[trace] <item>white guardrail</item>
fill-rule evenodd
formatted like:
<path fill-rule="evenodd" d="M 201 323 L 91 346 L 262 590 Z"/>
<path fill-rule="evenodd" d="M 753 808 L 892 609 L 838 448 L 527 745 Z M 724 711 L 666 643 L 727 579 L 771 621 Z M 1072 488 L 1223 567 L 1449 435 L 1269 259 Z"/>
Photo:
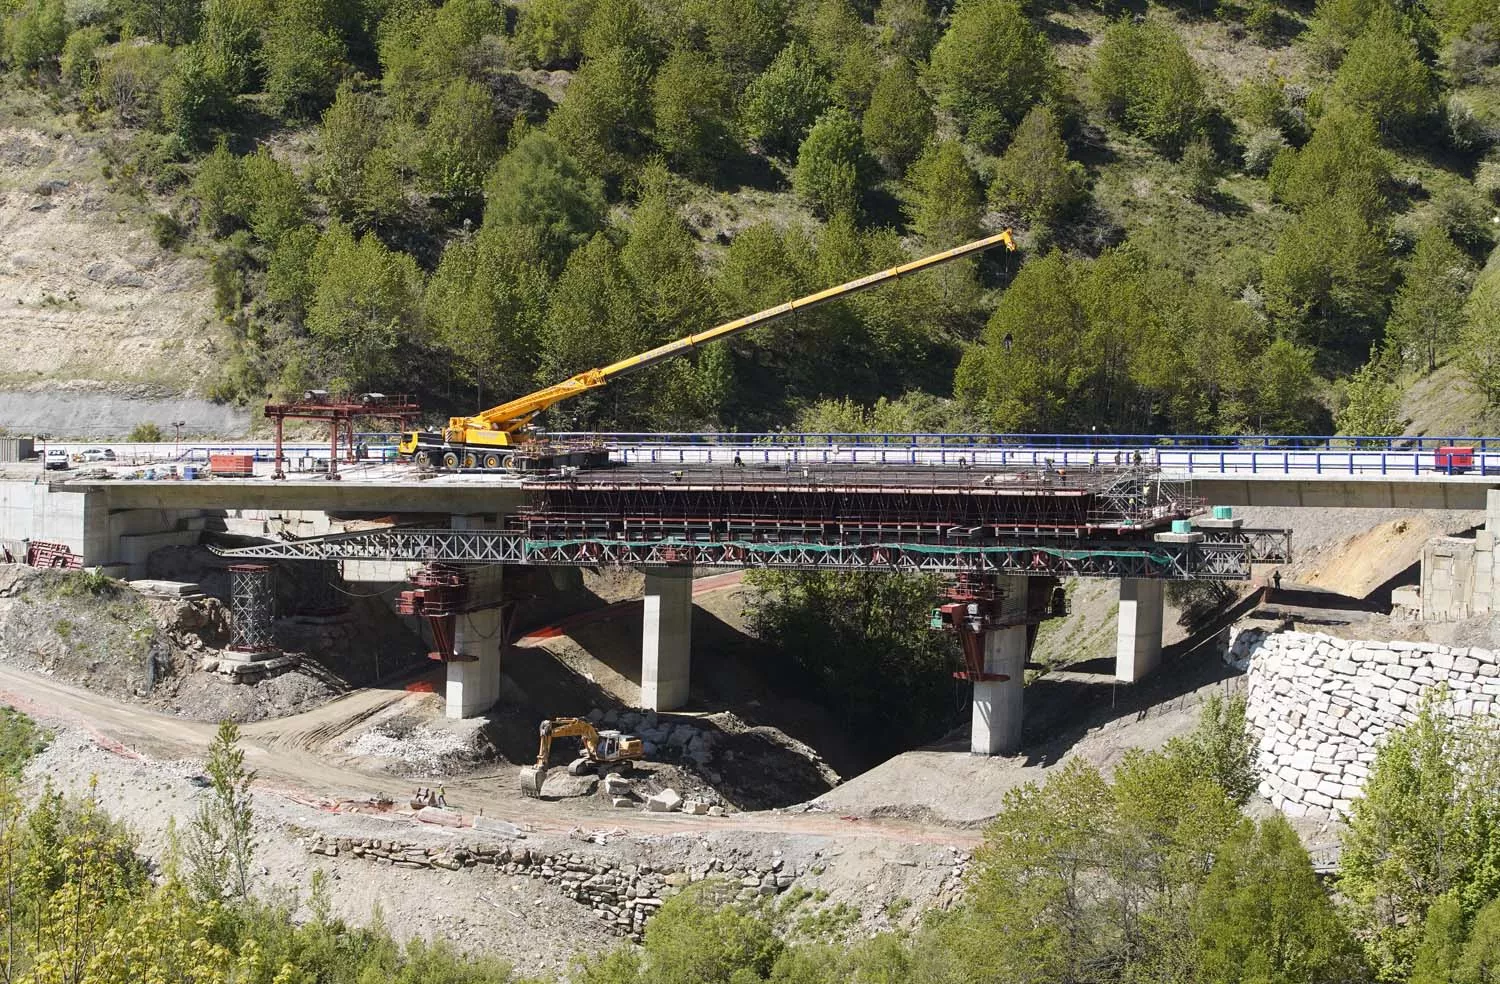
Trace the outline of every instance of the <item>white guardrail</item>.
<path fill-rule="evenodd" d="M 726 446 L 642 444 L 612 448 L 611 457 L 627 464 L 704 464 L 733 467 L 737 455 L 744 466 L 760 464 L 864 464 L 968 466 L 976 468 L 1053 468 L 1085 470 L 1093 466 L 1110 468 L 1135 464 L 1138 453 L 1142 465 L 1171 474 L 1200 475 L 1294 475 L 1300 478 L 1352 476 L 1414 476 L 1445 477 L 1456 474 L 1500 476 L 1500 453 L 1473 453 L 1471 467 L 1439 467 L 1434 451 L 1338 450 L 1192 450 L 1120 448 L 1074 449 L 1046 448 L 985 448 L 779 447 L 763 445 Z"/>
<path fill-rule="evenodd" d="M 1342 476 L 1500 476 L 1500 453 L 1474 450 L 1470 466 L 1441 466 L 1434 450 L 1357 450 L 1114 448 L 937 447 L 831 446 L 748 444 L 686 444 L 642 443 L 611 445 L 611 459 L 630 465 L 702 464 L 732 468 L 737 455 L 744 466 L 771 464 L 874 464 L 963 467 L 1087 469 L 1092 466 L 1110 468 L 1135 464 L 1137 453 L 1142 465 L 1171 474 L 1193 475 L 1294 476 L 1302 478 L 1336 478 Z M 211 454 L 247 454 L 268 463 L 274 455 L 272 442 L 168 442 L 145 444 L 102 442 L 39 442 L 36 449 L 64 449 L 72 459 L 90 449 L 113 449 L 116 464 L 163 462 L 205 463 Z M 288 442 L 282 446 L 285 458 L 327 460 L 329 449 L 325 442 Z M 367 446 L 368 461 L 393 460 L 395 445 L 373 444 Z"/>

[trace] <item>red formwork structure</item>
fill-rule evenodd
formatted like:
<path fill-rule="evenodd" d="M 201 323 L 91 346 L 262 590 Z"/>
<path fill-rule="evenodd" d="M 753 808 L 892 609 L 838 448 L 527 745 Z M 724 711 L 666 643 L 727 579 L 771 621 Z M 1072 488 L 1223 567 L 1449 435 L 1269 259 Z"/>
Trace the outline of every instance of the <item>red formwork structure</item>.
<path fill-rule="evenodd" d="M 403 431 L 421 415 L 420 405 L 410 396 L 374 393 L 333 395 L 321 390 L 305 391 L 300 401 L 265 406 L 265 415 L 274 422 L 275 466 L 273 478 L 284 479 L 283 462 L 283 434 L 285 421 L 291 419 L 326 421 L 329 426 L 329 463 L 327 477 L 332 481 L 338 479 L 339 442 L 342 436 L 346 442 L 346 461 L 353 462 L 355 458 L 354 424 L 356 420 L 390 421 Z"/>
<path fill-rule="evenodd" d="M 1070 612 L 1066 595 L 1057 579 L 1052 577 L 1026 578 L 1024 606 L 1003 606 L 1004 595 L 991 576 L 979 574 L 960 574 L 946 589 L 943 602 L 931 611 L 930 629 L 953 632 L 958 638 L 965 668 L 953 673 L 954 678 L 971 682 L 1006 681 L 1009 676 L 987 672 L 984 668 L 986 635 L 990 632 L 1024 625 L 1030 628 L 1048 619 L 1064 617 Z"/>
<path fill-rule="evenodd" d="M 457 618 L 468 598 L 469 575 L 462 567 L 431 562 L 409 576 L 413 589 L 401 592 L 397 597 L 396 610 L 402 615 L 426 618 L 431 631 L 435 649 L 427 655 L 431 660 L 446 662 L 476 660 L 476 655 L 458 653 L 455 647 Z"/>

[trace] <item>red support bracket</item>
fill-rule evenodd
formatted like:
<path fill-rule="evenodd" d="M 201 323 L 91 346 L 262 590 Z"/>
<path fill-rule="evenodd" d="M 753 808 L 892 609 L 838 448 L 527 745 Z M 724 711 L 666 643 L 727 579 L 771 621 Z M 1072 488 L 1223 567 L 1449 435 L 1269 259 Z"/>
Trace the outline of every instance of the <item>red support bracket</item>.
<path fill-rule="evenodd" d="M 432 563 L 413 573 L 410 578 L 413 588 L 397 595 L 396 608 L 398 614 L 426 618 L 432 633 L 435 649 L 427 655 L 430 659 L 443 662 L 477 661 L 477 656 L 456 651 L 456 619 L 467 600 L 469 581 L 467 571 L 451 565 Z"/>

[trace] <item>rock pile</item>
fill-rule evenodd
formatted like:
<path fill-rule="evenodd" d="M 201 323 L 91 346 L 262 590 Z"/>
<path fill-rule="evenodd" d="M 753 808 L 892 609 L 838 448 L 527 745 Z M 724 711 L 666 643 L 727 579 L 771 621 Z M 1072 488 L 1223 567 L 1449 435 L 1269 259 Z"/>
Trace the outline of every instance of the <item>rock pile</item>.
<path fill-rule="evenodd" d="M 1368 777 L 1377 746 L 1394 730 L 1413 720 L 1425 690 L 1446 683 L 1450 697 L 1448 711 L 1458 717 L 1487 716 L 1500 702 L 1500 652 L 1420 642 L 1351 641 L 1320 634 L 1245 629 L 1234 636 L 1226 659 L 1247 671 L 1247 717 L 1259 740 L 1257 764 L 1263 777 L 1259 791 L 1289 816 L 1346 811 Z"/>
<path fill-rule="evenodd" d="M 693 882 L 716 877 L 737 888 L 740 900 L 775 895 L 791 887 L 802 872 L 789 870 L 779 858 L 768 866 L 750 867 L 716 859 L 682 871 L 663 871 L 647 864 L 631 864 L 575 853 L 551 853 L 518 844 L 479 843 L 433 847 L 398 840 L 333 838 L 317 835 L 308 841 L 309 852 L 330 857 L 355 857 L 395 867 L 458 870 L 487 867 L 500 874 L 521 875 L 546 882 L 571 899 L 590 908 L 616 934 L 640 941 L 645 924 L 666 900 Z"/>

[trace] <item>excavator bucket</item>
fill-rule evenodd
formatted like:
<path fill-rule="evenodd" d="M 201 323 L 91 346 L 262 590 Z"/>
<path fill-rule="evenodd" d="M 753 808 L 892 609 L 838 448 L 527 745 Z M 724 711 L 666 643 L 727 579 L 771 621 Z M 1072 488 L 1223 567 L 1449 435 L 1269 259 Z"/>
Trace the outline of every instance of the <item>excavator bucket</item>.
<path fill-rule="evenodd" d="M 523 796 L 535 798 L 539 798 L 546 776 L 546 770 L 535 766 L 524 767 L 520 770 L 519 781 L 520 790 Z"/>

